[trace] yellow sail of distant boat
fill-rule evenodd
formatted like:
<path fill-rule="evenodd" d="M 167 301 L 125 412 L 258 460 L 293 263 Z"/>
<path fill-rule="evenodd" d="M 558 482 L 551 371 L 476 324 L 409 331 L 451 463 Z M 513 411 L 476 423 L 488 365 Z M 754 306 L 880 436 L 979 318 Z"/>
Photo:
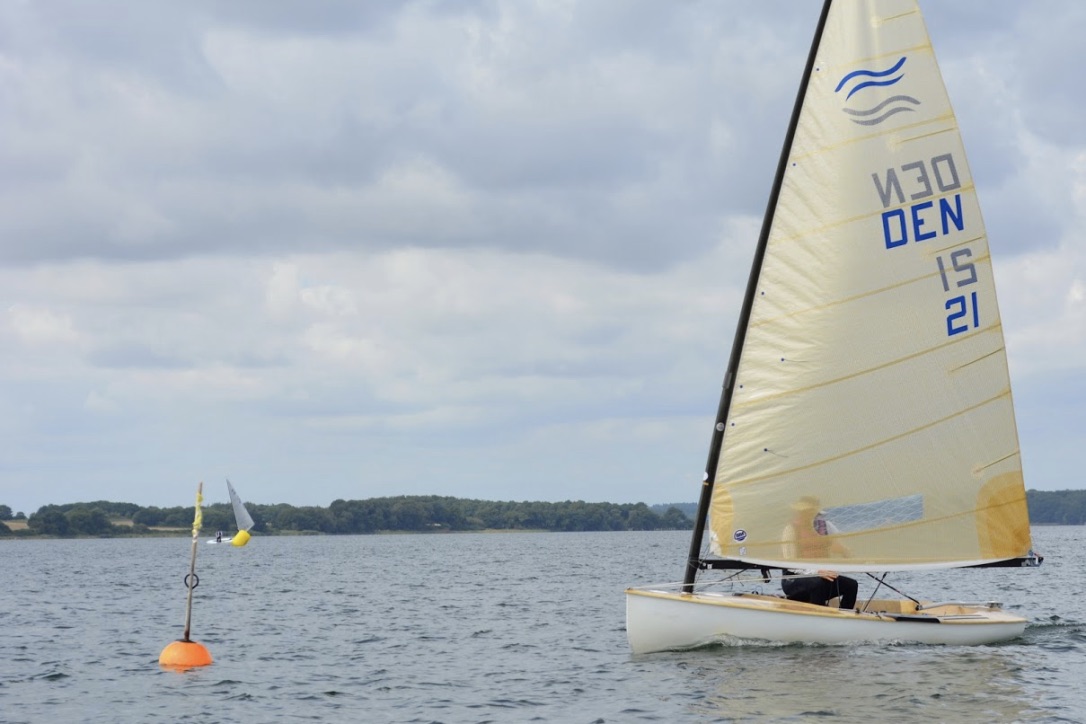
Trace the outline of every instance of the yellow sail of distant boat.
<path fill-rule="evenodd" d="M 233 547 L 243 547 L 250 539 L 249 530 L 254 526 L 254 522 L 229 480 L 227 480 L 227 484 L 229 495 L 233 509 L 238 532 L 230 542 Z"/>

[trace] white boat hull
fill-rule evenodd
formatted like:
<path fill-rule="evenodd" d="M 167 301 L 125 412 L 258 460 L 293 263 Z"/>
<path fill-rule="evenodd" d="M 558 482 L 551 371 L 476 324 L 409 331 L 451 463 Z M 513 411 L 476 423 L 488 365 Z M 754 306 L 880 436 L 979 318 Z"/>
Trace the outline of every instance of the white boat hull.
<path fill-rule="evenodd" d="M 981 645 L 1015 638 L 1023 633 L 1027 620 L 1004 612 L 997 604 L 980 605 L 944 604 L 918 609 L 908 601 L 874 601 L 865 613 L 791 601 L 774 595 L 700 592 L 692 594 L 650 589 L 627 589 L 627 636 L 634 654 L 691 648 L 734 640 L 756 640 L 792 643 L 836 644 L 854 642 L 905 642 L 926 644 Z"/>

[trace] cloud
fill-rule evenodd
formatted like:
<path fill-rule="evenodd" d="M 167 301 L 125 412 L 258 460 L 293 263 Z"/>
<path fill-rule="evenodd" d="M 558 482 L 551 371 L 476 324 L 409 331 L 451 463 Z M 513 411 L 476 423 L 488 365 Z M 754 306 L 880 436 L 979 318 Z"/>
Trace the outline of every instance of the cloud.
<path fill-rule="evenodd" d="M 693 497 L 704 456 L 742 291 L 818 7 L 763 0 L 726 9 L 707 3 L 601 2 L 532 3 L 496 0 L 449 5 L 330 2 L 316 10 L 282 2 L 98 4 L 22 3 L 0 7 L 0 343 L 0 503 L 31 512 L 43 503 L 108 498 L 158 505 L 187 504 L 192 482 L 230 476 L 259 501 L 325 505 L 333 499 L 416 492 L 510 499 L 675 500 Z M 1073 33 L 1082 10 L 1069 0 L 1046 7 L 1047 21 L 1015 2 L 986 0 L 924 7 L 960 122 L 989 231 L 1025 448 L 1043 445 L 1035 484 L 1059 487 L 1078 466 L 1071 437 L 1082 421 L 1075 404 L 1060 405 L 1061 425 L 1040 422 L 1053 385 L 1075 378 L 1085 364 L 1083 225 L 1086 208 L 1083 135 L 1071 121 L 1081 100 L 1062 80 L 1084 51 L 1051 35 Z"/>
<path fill-rule="evenodd" d="M 33 347 L 47 345 L 67 345 L 78 341 L 78 336 L 73 327 L 72 320 L 66 315 L 58 314 L 47 308 L 31 308 L 16 304 L 8 308 L 8 323 L 17 341 Z"/>

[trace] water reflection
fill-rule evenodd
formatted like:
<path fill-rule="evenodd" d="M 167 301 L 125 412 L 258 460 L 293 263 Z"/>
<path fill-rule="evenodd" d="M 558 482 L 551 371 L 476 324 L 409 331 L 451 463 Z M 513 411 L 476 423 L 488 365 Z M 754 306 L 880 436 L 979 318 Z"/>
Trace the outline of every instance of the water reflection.
<path fill-rule="evenodd" d="M 813 716 L 833 717 L 835 721 L 870 721 L 873 716 L 899 722 L 940 721 L 970 722 L 1023 721 L 1040 718 L 1036 689 L 1029 686 L 1027 674 L 1013 653 L 994 648 L 899 647 L 741 646 L 723 653 L 709 649 L 698 652 L 693 677 L 704 685 L 705 697 L 690 707 L 693 713 L 706 718 L 775 720 Z"/>

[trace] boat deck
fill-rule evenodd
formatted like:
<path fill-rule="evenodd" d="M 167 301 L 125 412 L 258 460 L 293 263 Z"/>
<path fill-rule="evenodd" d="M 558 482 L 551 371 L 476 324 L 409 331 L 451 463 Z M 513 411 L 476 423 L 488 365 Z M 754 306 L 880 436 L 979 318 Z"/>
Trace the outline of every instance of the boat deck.
<path fill-rule="evenodd" d="M 813 616 L 907 620 L 913 621 L 948 622 L 952 621 L 967 622 L 971 619 L 988 622 L 1019 620 L 1017 616 L 1004 612 L 998 604 L 949 602 L 941 603 L 922 601 L 918 604 L 909 599 L 888 599 L 858 600 L 856 610 L 843 610 L 833 605 L 826 606 L 790 600 L 780 595 L 744 593 L 699 592 L 688 594 L 671 591 L 647 589 L 633 589 L 629 592 L 643 595 L 685 599 L 693 603 L 802 614 Z"/>

